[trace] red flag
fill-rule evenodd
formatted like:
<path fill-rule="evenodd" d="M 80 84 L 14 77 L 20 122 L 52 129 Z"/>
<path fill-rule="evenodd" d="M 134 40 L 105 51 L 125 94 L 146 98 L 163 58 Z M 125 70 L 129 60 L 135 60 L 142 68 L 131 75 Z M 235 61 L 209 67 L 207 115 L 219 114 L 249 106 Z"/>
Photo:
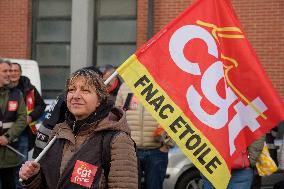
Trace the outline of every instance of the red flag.
<path fill-rule="evenodd" d="M 212 183 L 217 188 L 226 188 L 229 178 L 230 163 L 236 152 L 245 149 L 248 145 L 278 124 L 284 117 L 283 103 L 273 87 L 249 43 L 231 6 L 228 1 L 220 0 L 201 0 L 197 1 L 158 33 L 132 56 L 117 70 L 137 97 L 152 114 L 196 166 Z"/>
<path fill-rule="evenodd" d="M 29 91 L 26 97 L 26 101 L 27 115 L 31 115 L 29 114 L 34 111 L 35 101 L 34 90 L 30 90 L 32 91 Z M 36 125 L 36 121 L 32 122 L 29 125 L 31 130 L 33 134 L 36 134 L 37 133 L 37 129 L 35 123 Z"/>

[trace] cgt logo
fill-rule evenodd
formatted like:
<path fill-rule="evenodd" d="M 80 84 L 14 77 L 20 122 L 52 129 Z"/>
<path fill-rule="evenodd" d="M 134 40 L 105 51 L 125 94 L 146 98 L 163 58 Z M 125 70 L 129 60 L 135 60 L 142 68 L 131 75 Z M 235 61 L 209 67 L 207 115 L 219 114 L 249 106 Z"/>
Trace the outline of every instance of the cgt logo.
<path fill-rule="evenodd" d="M 91 187 L 92 183 L 97 171 L 97 166 L 95 166 L 91 164 L 78 160 L 77 160 L 72 173 L 71 182 L 89 188 Z"/>
<path fill-rule="evenodd" d="M 250 100 L 231 82 L 228 73 L 238 66 L 238 61 L 219 52 L 219 38 L 229 38 L 233 39 L 244 38 L 244 36 L 239 28 L 235 27 L 228 27 L 220 28 L 212 24 L 198 20 L 196 25 L 186 25 L 176 30 L 170 40 L 169 47 L 170 55 L 174 62 L 180 69 L 189 74 L 200 78 L 200 84 L 194 84 L 199 86 L 195 86 L 192 83 L 188 88 L 186 96 L 188 102 L 188 106 L 192 113 L 203 123 L 209 127 L 217 130 L 225 127 L 228 125 L 229 134 L 230 156 L 236 151 L 235 140 L 240 132 L 247 127 L 253 132 L 257 130 L 260 126 L 258 120 L 260 115 L 263 119 L 268 119 L 263 113 L 268 109 L 267 107 L 259 96 L 252 97 L 255 99 Z M 217 61 L 213 63 L 203 72 L 201 70 L 198 62 L 192 62 L 185 57 L 184 50 L 186 44 L 193 39 L 200 39 L 207 44 L 209 54 L 217 59 Z M 204 98 L 219 109 L 213 114 L 207 112 L 207 106 L 201 106 Z M 225 99 L 217 89 L 220 82 L 223 82 L 225 90 Z M 236 113 L 234 116 L 230 116 L 230 110 L 232 105 Z M 202 27 L 207 27 L 212 29 L 212 33 L 211 33 Z"/>
<path fill-rule="evenodd" d="M 8 104 L 8 111 L 17 111 L 18 107 L 18 102 L 16 101 L 9 101 Z"/>

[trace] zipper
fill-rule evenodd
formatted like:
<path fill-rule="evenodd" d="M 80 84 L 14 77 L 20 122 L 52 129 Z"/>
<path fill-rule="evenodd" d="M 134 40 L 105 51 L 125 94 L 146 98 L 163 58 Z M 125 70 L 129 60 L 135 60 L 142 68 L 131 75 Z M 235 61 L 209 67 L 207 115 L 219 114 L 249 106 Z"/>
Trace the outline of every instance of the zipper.
<path fill-rule="evenodd" d="M 76 122 L 77 121 L 74 121 L 72 127 L 73 133 L 74 133 Z M 77 134 L 74 134 L 75 142 L 75 147 L 76 145 L 76 140 Z"/>
<path fill-rule="evenodd" d="M 81 125 L 77 132 L 77 134 L 74 134 L 75 140 L 78 134 L 79 134 L 82 127 L 88 124 L 86 123 L 85 123 Z M 74 132 L 76 123 L 76 121 L 74 121 L 72 127 L 73 132 Z M 99 120 L 94 123 L 97 124 Z"/>
<path fill-rule="evenodd" d="M 76 121 L 74 121 L 72 127 L 73 133 L 75 129 L 75 125 Z"/>

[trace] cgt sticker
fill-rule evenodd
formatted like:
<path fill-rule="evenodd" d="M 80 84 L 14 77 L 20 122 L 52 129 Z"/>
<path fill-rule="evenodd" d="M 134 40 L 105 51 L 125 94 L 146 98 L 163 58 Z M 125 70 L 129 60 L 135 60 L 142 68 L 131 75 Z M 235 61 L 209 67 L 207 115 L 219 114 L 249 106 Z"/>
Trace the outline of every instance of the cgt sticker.
<path fill-rule="evenodd" d="M 8 104 L 8 111 L 16 111 L 18 108 L 18 102 L 16 101 L 9 101 Z"/>
<path fill-rule="evenodd" d="M 82 186 L 89 188 L 91 187 L 92 183 L 97 171 L 97 166 L 95 166 L 91 164 L 78 160 L 77 160 L 72 173 L 71 180 L 72 183 L 78 184 Z"/>

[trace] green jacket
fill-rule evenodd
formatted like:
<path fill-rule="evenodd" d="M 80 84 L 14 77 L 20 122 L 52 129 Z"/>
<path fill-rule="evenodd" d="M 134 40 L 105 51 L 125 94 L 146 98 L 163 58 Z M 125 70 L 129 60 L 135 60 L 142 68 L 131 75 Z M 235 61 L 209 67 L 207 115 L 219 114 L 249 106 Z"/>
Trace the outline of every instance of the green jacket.
<path fill-rule="evenodd" d="M 8 136 L 9 136 L 8 139 L 9 143 L 10 143 L 16 139 L 21 133 L 25 128 L 26 124 L 26 113 L 27 115 L 25 104 L 22 95 L 20 95 L 19 98 L 19 103 L 17 111 L 17 118 L 16 120 L 11 127 L 7 132 Z M 0 146 L 0 169 L 3 168 L 15 167 L 19 165 L 21 162 L 21 157 L 17 154 L 11 150 L 4 146 Z M 0 89 L 0 106 L 3 112 L 4 111 L 5 111 L 8 101 L 10 90 L 8 87 L 3 87 L 1 88 Z"/>
<path fill-rule="evenodd" d="M 262 151 L 264 145 L 265 139 L 265 135 L 261 137 L 255 141 L 250 145 L 248 146 L 249 158 L 250 163 L 251 167 L 255 167 L 257 161 Z"/>

